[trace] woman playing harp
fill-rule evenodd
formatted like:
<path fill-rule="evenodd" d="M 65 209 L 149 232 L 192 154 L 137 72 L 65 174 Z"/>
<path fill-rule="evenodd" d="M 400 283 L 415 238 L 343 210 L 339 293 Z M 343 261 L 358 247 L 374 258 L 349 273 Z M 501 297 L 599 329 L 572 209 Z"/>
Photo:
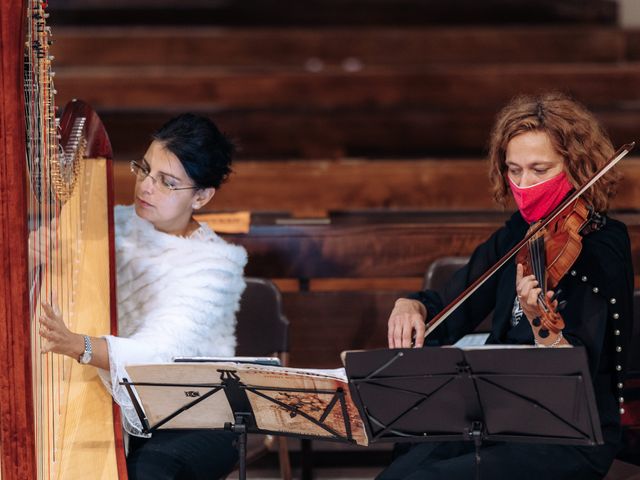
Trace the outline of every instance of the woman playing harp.
<path fill-rule="evenodd" d="M 42 348 L 99 368 L 105 384 L 121 407 L 126 430 L 132 435 L 127 462 L 129 479 L 206 479 L 223 477 L 234 467 L 237 458 L 232 432 L 205 430 L 156 431 L 150 438 L 143 438 L 142 427 L 127 393 L 120 384 L 126 364 L 170 362 L 176 356 L 233 356 L 235 348 L 235 315 L 244 286 L 243 271 L 247 258 L 243 248 L 226 243 L 205 225 L 193 220 L 193 212 L 208 203 L 230 172 L 232 145 L 209 119 L 185 113 L 171 120 L 158 130 L 143 158 L 130 164 L 136 178 L 134 206 L 116 207 L 115 218 L 119 336 L 96 337 L 68 330 L 56 305 L 46 305 L 41 320 L 40 333 L 45 341 Z"/>

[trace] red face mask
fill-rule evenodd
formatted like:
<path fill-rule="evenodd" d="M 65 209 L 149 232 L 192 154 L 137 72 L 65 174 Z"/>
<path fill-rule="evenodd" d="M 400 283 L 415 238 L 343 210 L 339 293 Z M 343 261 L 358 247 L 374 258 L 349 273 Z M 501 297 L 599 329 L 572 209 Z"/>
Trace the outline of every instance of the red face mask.
<path fill-rule="evenodd" d="M 531 224 L 547 216 L 556 207 L 573 188 L 564 171 L 554 177 L 531 186 L 522 188 L 516 185 L 507 175 L 510 187 L 515 201 L 524 220 Z"/>

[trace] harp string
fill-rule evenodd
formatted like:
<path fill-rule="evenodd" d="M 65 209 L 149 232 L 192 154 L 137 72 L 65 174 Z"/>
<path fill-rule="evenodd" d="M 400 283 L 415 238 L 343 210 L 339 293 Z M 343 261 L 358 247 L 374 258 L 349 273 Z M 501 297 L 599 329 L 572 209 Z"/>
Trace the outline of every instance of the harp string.
<path fill-rule="evenodd" d="M 25 19 L 24 88 L 26 135 L 26 153 L 28 193 L 30 325 L 35 426 L 38 478 L 57 478 L 56 467 L 64 438 L 60 428 L 62 416 L 66 414 L 65 385 L 69 369 L 69 359 L 60 355 L 41 354 L 42 341 L 38 331 L 43 302 L 51 304 L 55 299 L 69 328 L 74 310 L 74 293 L 78 276 L 79 256 L 81 249 L 81 219 L 82 213 L 81 196 L 74 190 L 75 179 L 82 174 L 81 162 L 73 155 L 67 156 L 60 143 L 60 134 L 56 119 L 55 94 L 49 49 L 52 34 L 46 22 L 45 4 L 36 0 L 29 0 Z"/>

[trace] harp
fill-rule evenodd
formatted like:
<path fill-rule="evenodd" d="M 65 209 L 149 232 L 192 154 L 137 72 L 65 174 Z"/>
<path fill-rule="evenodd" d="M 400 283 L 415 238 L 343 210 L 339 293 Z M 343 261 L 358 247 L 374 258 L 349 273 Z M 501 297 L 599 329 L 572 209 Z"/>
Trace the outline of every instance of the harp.
<path fill-rule="evenodd" d="M 103 127 L 96 114 L 83 102 L 71 102 L 56 121 L 48 44 L 50 32 L 45 22 L 44 2 L 0 0 L 0 85 L 1 91 L 0 130 L 0 302 L 0 471 L 2 480 L 24 479 L 127 478 L 119 417 L 109 395 L 100 383 L 95 368 L 81 366 L 73 359 L 51 354 L 41 354 L 37 323 L 41 302 L 50 302 L 55 291 L 67 323 L 73 331 L 97 335 L 115 332 L 116 322 L 110 144 Z"/>

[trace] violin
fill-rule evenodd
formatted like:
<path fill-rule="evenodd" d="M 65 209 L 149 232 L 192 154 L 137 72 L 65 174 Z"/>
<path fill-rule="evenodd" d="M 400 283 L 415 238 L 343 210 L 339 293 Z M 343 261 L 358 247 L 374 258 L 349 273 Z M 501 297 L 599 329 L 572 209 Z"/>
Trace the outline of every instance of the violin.
<path fill-rule="evenodd" d="M 604 164 L 585 184 L 568 196 L 544 219 L 532 225 L 523 239 L 433 318 L 427 323 L 424 336 L 427 336 L 468 298 L 513 257 L 517 255 L 517 262 L 524 266 L 524 276 L 534 274 L 542 290 L 538 297 L 539 325 L 547 332 L 559 333 L 564 327 L 564 320 L 552 305 L 558 292 L 551 298 L 547 297 L 545 292 L 556 287 L 578 257 L 582 247 L 582 235 L 601 226 L 602 218 L 585 204 L 581 196 L 635 147 L 635 141 L 620 147 L 609 161 Z M 545 336 L 541 329 L 541 336 Z"/>
<path fill-rule="evenodd" d="M 577 259 L 582 249 L 582 236 L 602 227 L 604 218 L 587 206 L 583 198 L 579 198 L 564 208 L 557 217 L 550 222 L 546 227 L 538 229 L 538 222 L 533 224 L 528 231 L 535 230 L 535 232 L 524 246 L 516 253 L 516 262 L 523 265 L 523 276 L 534 275 L 541 290 L 537 298 L 538 310 L 538 317 L 532 321 L 534 326 L 541 327 L 540 336 L 546 337 L 549 331 L 557 335 L 564 327 L 564 321 L 553 303 L 559 292 L 550 298 L 544 293 L 555 288 Z"/>

